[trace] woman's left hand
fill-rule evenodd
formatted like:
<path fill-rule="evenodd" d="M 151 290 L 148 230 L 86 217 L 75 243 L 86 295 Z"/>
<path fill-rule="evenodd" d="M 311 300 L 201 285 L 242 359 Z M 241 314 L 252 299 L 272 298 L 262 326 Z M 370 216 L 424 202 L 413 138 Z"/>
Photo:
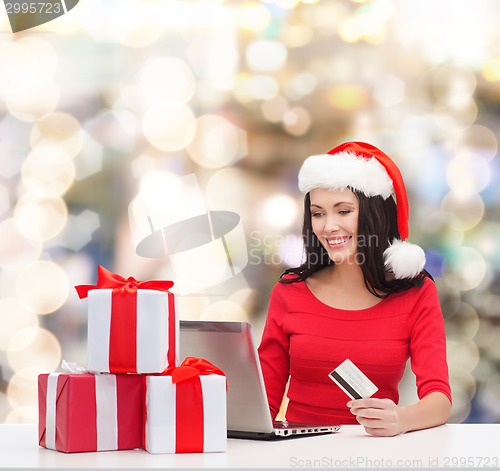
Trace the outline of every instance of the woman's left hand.
<path fill-rule="evenodd" d="M 363 426 L 368 434 L 376 436 L 394 436 L 402 433 L 405 431 L 403 427 L 400 409 L 391 399 L 368 398 L 349 401 L 347 405 L 352 413 L 356 416 L 357 421 Z"/>

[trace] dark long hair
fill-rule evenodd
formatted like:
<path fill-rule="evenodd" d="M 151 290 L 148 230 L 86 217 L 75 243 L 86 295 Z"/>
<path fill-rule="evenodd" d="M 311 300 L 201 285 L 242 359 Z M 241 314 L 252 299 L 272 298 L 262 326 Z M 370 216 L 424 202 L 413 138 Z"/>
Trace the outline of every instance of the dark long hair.
<path fill-rule="evenodd" d="M 356 190 L 352 190 L 359 200 L 357 255 L 357 260 L 361 268 L 366 287 L 375 297 L 383 298 L 391 294 L 402 292 L 414 287 L 422 286 L 425 275 L 433 279 L 428 272 L 424 270 L 414 278 L 396 279 L 385 270 L 383 253 L 392 241 L 400 238 L 397 223 L 396 203 L 391 196 L 385 200 L 380 196 L 368 197 Z M 283 283 L 291 283 L 304 280 L 314 273 L 334 263 L 312 230 L 310 203 L 310 194 L 306 193 L 304 200 L 304 218 L 302 232 L 305 254 L 305 260 L 299 267 L 287 269 L 279 280 Z M 296 275 L 286 277 L 283 275 Z"/>

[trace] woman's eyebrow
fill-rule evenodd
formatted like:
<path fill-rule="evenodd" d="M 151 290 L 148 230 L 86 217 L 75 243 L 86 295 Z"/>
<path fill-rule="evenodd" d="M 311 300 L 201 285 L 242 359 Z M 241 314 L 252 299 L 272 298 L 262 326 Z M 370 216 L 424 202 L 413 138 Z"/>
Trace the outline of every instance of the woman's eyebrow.
<path fill-rule="evenodd" d="M 354 206 L 354 203 L 347 201 L 341 201 L 336 203 L 332 206 L 335 208 L 343 204 L 350 205 L 350 206 Z M 316 207 L 322 209 L 322 206 L 319 205 L 314 203 L 311 203 L 310 207 Z"/>
<path fill-rule="evenodd" d="M 347 201 L 341 201 L 334 204 L 334 207 L 337 207 L 343 204 L 350 205 L 350 206 L 354 206 L 355 205 L 351 202 Z"/>

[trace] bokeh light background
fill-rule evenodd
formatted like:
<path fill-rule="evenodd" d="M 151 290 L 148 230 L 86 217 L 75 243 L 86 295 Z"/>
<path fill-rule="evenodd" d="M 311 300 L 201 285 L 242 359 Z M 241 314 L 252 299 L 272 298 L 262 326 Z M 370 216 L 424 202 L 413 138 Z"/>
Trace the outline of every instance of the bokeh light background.
<path fill-rule="evenodd" d="M 12 35 L 3 4 L 0 8 L 0 423 L 37 422 L 36 375 L 56 370 L 62 360 L 86 362 L 86 305 L 77 298 L 73 285 L 95 282 L 97 264 L 138 279 L 172 278 L 170 259 L 138 257 L 130 230 L 128 206 L 138 195 L 154 204 L 183 205 L 172 193 L 177 177 L 195 174 L 208 209 L 238 213 L 246 234 L 248 264 L 241 273 L 210 288 L 180 298 L 180 318 L 248 320 L 254 325 L 258 341 L 265 317 L 269 291 L 285 268 L 300 262 L 301 197 L 296 186 L 296 174 L 305 156 L 323 152 L 345 140 L 365 140 L 379 146 L 396 160 L 406 178 L 411 207 L 410 239 L 426 248 L 429 270 L 436 278 L 447 328 L 449 365 L 454 398 L 452 422 L 500 422 L 500 170 L 498 149 L 500 116 L 500 2 L 493 0 L 270 0 L 266 1 L 82 0 L 69 14 L 35 29 Z M 410 372 L 402 384 L 402 402 L 412 402 L 415 394 Z M 208 261 L 193 259 L 200 267 Z"/>

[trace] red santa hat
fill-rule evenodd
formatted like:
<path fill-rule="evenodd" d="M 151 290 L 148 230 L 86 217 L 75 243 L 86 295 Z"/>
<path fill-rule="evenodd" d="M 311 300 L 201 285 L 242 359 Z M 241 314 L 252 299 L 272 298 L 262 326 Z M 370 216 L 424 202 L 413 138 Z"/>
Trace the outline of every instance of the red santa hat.
<path fill-rule="evenodd" d="M 384 153 L 374 146 L 363 142 L 346 142 L 332 149 L 326 154 L 311 156 L 304 161 L 299 173 L 299 188 L 301 192 L 306 193 L 316 188 L 335 189 L 343 189 L 348 187 L 364 194 L 369 197 L 382 196 L 385 200 L 393 194 L 397 205 L 397 221 L 400 238 L 393 240 L 384 252 L 384 260 L 386 268 L 392 271 L 397 279 L 412 278 L 418 275 L 422 270 L 425 264 L 425 254 L 421 247 L 408 242 L 408 228 L 409 208 L 407 194 L 402 176 L 396 164 Z"/>

